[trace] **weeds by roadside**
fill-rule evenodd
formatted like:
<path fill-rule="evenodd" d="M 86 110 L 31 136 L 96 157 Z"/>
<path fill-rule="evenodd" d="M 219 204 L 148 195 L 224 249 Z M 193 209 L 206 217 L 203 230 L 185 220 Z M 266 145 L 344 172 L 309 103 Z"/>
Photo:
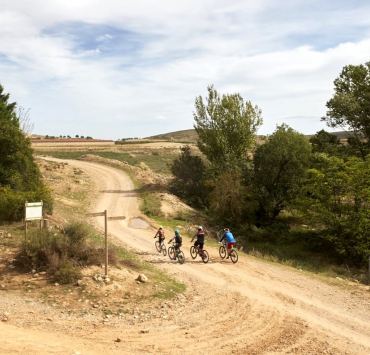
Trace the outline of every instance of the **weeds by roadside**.
<path fill-rule="evenodd" d="M 96 245 L 91 237 L 93 230 L 83 223 L 76 222 L 68 224 L 65 228 L 64 233 L 54 230 L 36 230 L 31 232 L 27 238 L 22 243 L 20 249 L 15 258 L 15 264 L 20 270 L 28 272 L 33 270 L 40 271 L 47 271 L 52 279 L 62 284 L 76 282 L 81 276 L 80 268 L 86 266 L 103 264 L 104 258 L 103 249 Z M 110 263 L 113 264 L 118 261 L 113 249 L 110 254 Z"/>

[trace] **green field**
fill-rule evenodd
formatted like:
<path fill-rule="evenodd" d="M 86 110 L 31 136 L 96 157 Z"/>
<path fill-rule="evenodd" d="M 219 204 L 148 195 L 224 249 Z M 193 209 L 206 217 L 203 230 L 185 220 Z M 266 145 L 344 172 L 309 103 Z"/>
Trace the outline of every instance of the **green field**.
<path fill-rule="evenodd" d="M 144 163 L 155 172 L 167 175 L 171 174 L 170 167 L 173 161 L 178 155 L 175 151 L 163 149 L 164 150 L 153 150 L 134 152 L 104 151 L 100 150 L 78 150 L 60 151 L 54 150 L 37 152 L 38 154 L 63 159 L 80 159 L 86 155 L 94 155 L 109 159 L 113 159 L 121 162 L 125 162 L 133 166 L 138 166 L 142 163 Z"/>

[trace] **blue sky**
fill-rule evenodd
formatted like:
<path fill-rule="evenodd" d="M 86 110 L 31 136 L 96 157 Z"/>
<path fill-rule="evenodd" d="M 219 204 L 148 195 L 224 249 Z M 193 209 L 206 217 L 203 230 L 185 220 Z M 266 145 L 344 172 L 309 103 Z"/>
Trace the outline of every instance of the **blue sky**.
<path fill-rule="evenodd" d="M 0 82 L 19 105 L 30 110 L 30 117 L 34 124 L 34 133 L 59 135 L 80 134 L 103 138 L 117 138 L 133 136 L 144 136 L 192 127 L 195 96 L 206 94 L 206 87 L 212 83 L 222 93 L 238 92 L 263 110 L 264 123 L 259 132 L 263 134 L 270 133 L 283 122 L 304 133 L 312 133 L 326 126 L 319 120 L 325 113 L 325 103 L 333 93 L 333 82 L 344 65 L 363 63 L 370 60 L 370 1 L 364 1 L 268 0 L 176 0 L 136 0 L 77 0 L 73 2 L 58 0 L 40 1 L 14 0 L 10 2 L 0 0 Z"/>

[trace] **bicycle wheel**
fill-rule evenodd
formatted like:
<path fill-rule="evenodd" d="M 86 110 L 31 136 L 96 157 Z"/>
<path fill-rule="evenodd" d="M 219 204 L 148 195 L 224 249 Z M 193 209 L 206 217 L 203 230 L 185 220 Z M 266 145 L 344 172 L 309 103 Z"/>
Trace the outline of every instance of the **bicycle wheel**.
<path fill-rule="evenodd" d="M 219 254 L 222 259 L 224 259 L 226 256 L 226 250 L 224 245 L 221 245 L 219 248 Z"/>
<path fill-rule="evenodd" d="M 177 258 L 180 264 L 183 264 L 185 261 L 185 257 L 183 252 L 181 251 L 180 250 L 177 256 Z"/>
<path fill-rule="evenodd" d="M 175 251 L 173 246 L 170 246 L 168 249 L 168 255 L 171 260 L 175 260 Z"/>
<path fill-rule="evenodd" d="M 191 246 L 190 250 L 190 254 L 193 260 L 194 259 L 197 257 L 198 253 L 197 247 L 196 249 L 194 246 Z"/>
<path fill-rule="evenodd" d="M 161 248 L 162 246 L 162 251 L 161 249 L 163 256 L 165 256 L 167 255 L 167 250 L 164 244 L 162 244 Z"/>
<path fill-rule="evenodd" d="M 209 255 L 207 251 L 205 250 L 203 250 L 201 257 L 203 262 L 206 263 L 208 263 L 209 259 Z"/>
<path fill-rule="evenodd" d="M 238 255 L 237 251 L 233 249 L 234 250 L 231 250 L 230 254 L 230 258 L 233 263 L 236 263 L 238 260 Z"/>
<path fill-rule="evenodd" d="M 161 245 L 159 241 L 157 239 L 155 242 L 155 246 L 158 252 L 161 252 Z"/>

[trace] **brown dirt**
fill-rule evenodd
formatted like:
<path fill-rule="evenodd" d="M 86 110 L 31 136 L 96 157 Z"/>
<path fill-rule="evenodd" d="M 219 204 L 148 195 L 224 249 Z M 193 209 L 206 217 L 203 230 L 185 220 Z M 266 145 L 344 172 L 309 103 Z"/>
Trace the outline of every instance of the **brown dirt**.
<path fill-rule="evenodd" d="M 311 354 L 370 354 L 370 288 L 342 280 L 326 279 L 285 266 L 262 261 L 246 255 L 241 255 L 238 264 L 219 261 L 217 249 L 207 246 L 212 260 L 207 264 L 191 260 L 188 252 L 190 244 L 189 240 L 184 240 L 185 264 L 180 265 L 156 254 L 153 243 L 154 229 L 134 229 L 130 223 L 131 218 L 141 217 L 132 182 L 123 171 L 89 162 L 71 161 L 70 164 L 86 172 L 94 181 L 100 193 L 94 205 L 94 211 L 107 209 L 110 215 L 126 215 L 126 220 L 109 222 L 110 235 L 117 238 L 152 262 L 186 283 L 187 291 L 172 302 L 166 302 L 160 306 L 148 306 L 127 317 L 114 317 L 106 324 L 96 325 L 96 321 L 73 315 L 69 318 L 37 302 L 29 305 L 24 298 L 10 297 L 7 292 L 0 290 L 0 304 L 7 304 L 10 310 L 18 309 L 16 316 L 25 320 L 18 323 L 11 315 L 9 321 L 0 323 L 0 353 L 79 353 L 83 354 L 116 353 L 138 354 L 145 353 L 181 354 L 185 353 L 242 354 L 280 353 Z M 27 310 L 35 311 L 35 316 L 27 315 Z M 101 228 L 101 221 L 91 221 Z M 153 316 L 143 313 L 149 310 L 153 312 Z M 44 320 L 46 314 L 52 321 Z"/>

